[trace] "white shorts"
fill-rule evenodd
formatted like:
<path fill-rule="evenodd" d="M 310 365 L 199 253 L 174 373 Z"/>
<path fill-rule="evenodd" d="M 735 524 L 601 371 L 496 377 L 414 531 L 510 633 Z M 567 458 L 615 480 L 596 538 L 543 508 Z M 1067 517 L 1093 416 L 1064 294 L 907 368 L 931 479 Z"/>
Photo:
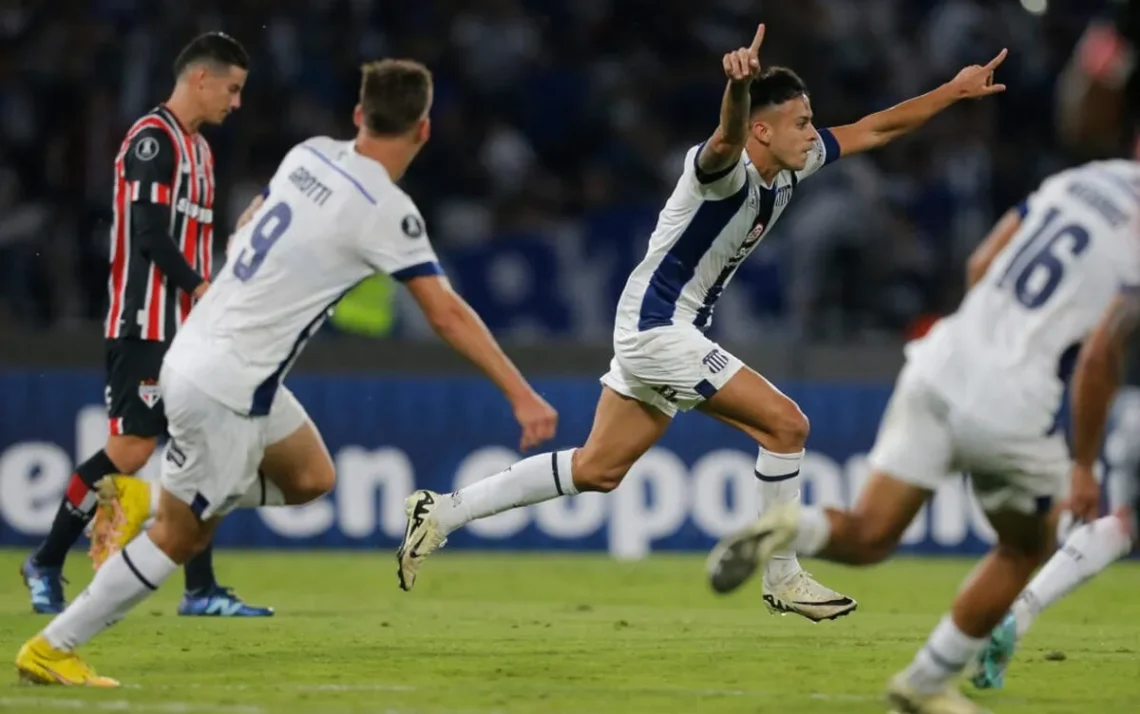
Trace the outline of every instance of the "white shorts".
<path fill-rule="evenodd" d="M 292 394 L 283 385 L 275 396 L 269 415 L 262 417 L 240 415 L 206 394 L 181 374 L 164 366 L 161 372 L 160 383 L 168 421 L 169 436 L 162 461 L 161 482 L 164 489 L 190 506 L 201 520 L 224 515 L 232 510 L 243 495 L 254 485 L 266 447 L 283 440 L 309 421 L 308 414 Z"/>
<path fill-rule="evenodd" d="M 740 360 L 709 339 L 694 327 L 687 325 L 672 325 L 639 332 L 629 332 L 614 337 L 615 355 L 611 362 L 610 369 L 601 379 L 602 384 L 623 395 L 653 406 L 669 416 L 674 416 L 678 410 L 687 411 L 709 398 L 727 383 L 744 365 Z"/>
<path fill-rule="evenodd" d="M 1011 510 L 1028 514 L 1044 514 L 1066 493 L 1070 470 L 1070 456 L 1063 434 L 1034 436 L 997 433 L 993 426 L 967 413 L 956 410 L 935 390 L 904 367 L 883 417 L 875 444 L 869 456 L 871 468 L 924 489 L 936 490 L 958 472 L 970 474 L 973 489 L 983 510 L 989 512 Z"/>

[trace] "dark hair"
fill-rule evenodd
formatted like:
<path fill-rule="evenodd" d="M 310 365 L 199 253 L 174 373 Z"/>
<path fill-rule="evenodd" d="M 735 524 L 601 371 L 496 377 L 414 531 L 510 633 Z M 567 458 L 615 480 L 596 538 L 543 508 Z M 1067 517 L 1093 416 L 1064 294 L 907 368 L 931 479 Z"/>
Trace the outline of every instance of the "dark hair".
<path fill-rule="evenodd" d="M 247 70 L 249 66 L 249 57 L 243 46 L 231 36 L 221 32 L 211 32 L 196 37 L 178 55 L 174 64 L 174 72 L 176 77 L 180 76 L 187 67 L 200 62 L 208 62 L 227 69 L 232 65 Z"/>
<path fill-rule="evenodd" d="M 778 105 L 800 96 L 808 96 L 807 87 L 801 78 L 791 69 L 776 66 L 764 70 L 759 77 L 750 84 L 750 92 L 751 110 L 755 111 Z"/>
<path fill-rule="evenodd" d="M 411 130 L 427 111 L 432 94 L 433 81 L 431 72 L 419 61 L 401 59 L 387 59 L 368 63 L 362 66 L 360 100 L 366 128 L 372 133 L 383 136 L 399 136 Z"/>

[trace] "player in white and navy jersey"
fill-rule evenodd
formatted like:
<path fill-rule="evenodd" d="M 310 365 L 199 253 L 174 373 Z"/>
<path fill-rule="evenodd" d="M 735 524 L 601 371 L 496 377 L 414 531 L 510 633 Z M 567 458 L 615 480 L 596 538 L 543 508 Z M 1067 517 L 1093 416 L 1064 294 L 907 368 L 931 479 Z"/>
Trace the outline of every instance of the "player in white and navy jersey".
<path fill-rule="evenodd" d="M 1070 337 L 1078 324 L 1091 334 L 1082 347 L 1073 381 L 1073 460 L 1071 493 L 1065 514 L 1083 523 L 1069 534 L 1062 547 L 1023 590 L 979 656 L 972 680 L 978 688 L 1000 688 L 1016 646 L 1042 611 L 1133 550 L 1140 534 L 1140 510 L 1135 471 L 1124 471 L 1118 488 L 1128 496 L 1118 499 L 1118 510 L 1099 519 L 1099 487 L 1092 473 L 1110 408 L 1129 417 L 1128 402 L 1137 398 L 1134 389 L 1117 391 L 1123 374 L 1126 345 L 1140 318 L 1140 162 L 1119 160 L 1098 162 L 1061 174 L 1043 187 L 1032 203 L 1051 207 L 1052 225 L 1082 209 L 1088 214 L 1079 225 L 1100 226 L 1078 257 L 1090 277 L 1083 304 L 1071 306 L 1065 319 L 1057 319 L 1055 329 Z M 1124 442 L 1133 441 L 1135 423 L 1123 422 Z M 1116 250 L 1107 256 L 1092 253 L 1101 243 Z M 1119 450 L 1134 450 L 1129 442 Z"/>
<path fill-rule="evenodd" d="M 282 382 L 306 344 L 340 297 L 368 276 L 380 271 L 404 282 L 441 336 L 483 370 L 507 396 L 523 429 L 522 449 L 552 437 L 558 416 L 515 370 L 473 310 L 447 286 L 415 203 L 396 184 L 430 135 L 431 75 L 422 64 L 389 59 L 366 65 L 355 120 L 359 132 L 354 142 L 315 137 L 293 148 L 282 161 L 265 194 L 243 217 L 244 223 L 230 241 L 227 262 L 173 341 L 163 363 L 160 382 L 171 434 L 163 459 L 162 491 L 154 524 L 106 562 L 84 594 L 19 651 L 16 664 L 22 678 L 37 683 L 117 687 L 116 681 L 97 676 L 75 653 L 75 649 L 124 616 L 207 542 L 218 520 L 236 506 L 301 505 L 329 491 L 334 483 L 334 467 L 316 428 Z"/>
<path fill-rule="evenodd" d="M 758 53 L 765 29 L 760 25 L 751 46 L 724 55 L 722 65 L 727 78 L 718 127 L 708 140 L 688 152 L 681 177 L 661 212 L 645 258 L 631 275 L 619 302 L 614 333 L 614 358 L 606 376 L 592 431 L 583 447 L 534 457 L 449 496 L 420 491 L 409 500 L 409 521 L 401 567 L 402 585 L 408 589 L 424 556 L 441 545 L 447 533 L 471 521 L 510 508 L 586 491 L 610 491 L 618 486 L 633 464 L 662 436 L 678 410 L 698 409 L 751 435 L 760 444 L 756 470 L 765 507 L 799 498 L 798 476 L 809 423 L 795 403 L 705 335 L 716 305 L 738 267 L 768 232 L 786 207 L 798 183 L 841 156 L 870 150 L 914 129 L 956 101 L 1002 90 L 989 81 L 1000 57 L 986 67 L 969 67 L 940 89 L 849 125 L 816 131 L 806 87 L 792 71 L 776 67 L 761 73 Z M 818 584 L 801 570 L 793 552 L 785 552 L 766 573 L 764 598 L 772 610 L 798 613 L 815 621 L 851 613 L 856 602 Z"/>
<path fill-rule="evenodd" d="M 869 565 L 887 558 L 933 492 L 962 472 L 970 474 L 973 491 L 997 534 L 997 545 L 957 596 L 951 614 L 943 619 L 909 668 L 892 680 L 888 695 L 896 710 L 921 714 L 979 714 L 982 709 L 959 693 L 951 681 L 980 655 L 983 664 L 974 681 L 981 686 L 999 686 L 1017 635 L 1041 608 L 1130 550 L 1135 525 L 1121 513 L 1096 521 L 1098 486 L 1092 472 L 1122 359 L 1123 343 L 1140 313 L 1140 166 L 1129 160 L 1091 163 L 1050 177 L 1021 207 L 1006 214 L 971 259 L 968 281 L 972 286 L 959 309 L 907 348 L 907 357 L 869 458 L 873 473 L 851 512 L 790 506 L 776 510 L 718 544 L 709 561 L 714 587 L 736 589 L 772 551 L 791 542 L 801 552 L 852 565 Z M 1035 579 L 1003 626 L 994 631 L 1050 547 L 1055 531 L 1055 507 L 1071 477 L 1070 507 L 1076 517 L 1088 520 Z M 1058 416 L 1074 364 L 1072 463 Z"/>

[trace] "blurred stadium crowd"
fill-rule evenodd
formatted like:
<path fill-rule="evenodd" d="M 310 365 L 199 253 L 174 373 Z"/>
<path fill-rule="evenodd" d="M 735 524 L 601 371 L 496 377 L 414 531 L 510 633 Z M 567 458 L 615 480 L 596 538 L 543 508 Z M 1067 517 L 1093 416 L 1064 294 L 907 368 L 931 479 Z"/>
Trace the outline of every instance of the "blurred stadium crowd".
<path fill-rule="evenodd" d="M 720 314 L 721 330 L 765 328 L 819 340 L 864 339 L 903 332 L 922 315 L 952 307 L 961 293 L 963 261 L 997 216 L 1047 174 L 1070 162 L 1053 141 L 1053 81 L 1099 1 L 1055 0 L 1043 16 L 1012 0 L 447 0 L 7 0 L 0 9 L 0 321 L 61 330 L 103 319 L 113 156 L 127 126 L 170 92 L 172 54 L 198 31 L 222 28 L 247 45 L 254 62 L 241 111 L 219 130 L 206 130 L 218 158 L 220 226 L 229 226 L 290 145 L 313 134 L 349 137 L 360 62 L 381 56 L 411 56 L 427 62 L 437 77 L 432 139 L 405 184 L 426 215 L 437 250 L 477 309 L 488 310 L 521 279 L 559 285 L 559 300 L 526 300 L 534 314 L 516 321 L 488 319 L 498 331 L 606 339 L 608 314 L 587 315 L 577 295 L 594 295 L 610 306 L 640 252 L 685 150 L 714 129 L 722 87 L 720 54 L 747 42 L 760 18 L 769 25 L 761 62 L 791 66 L 809 82 L 818 126 L 844 123 L 935 86 L 969 63 L 984 62 L 1005 45 L 1012 51 L 999 76 L 1010 90 L 997 100 L 958 106 L 912 137 L 874 155 L 841 162 L 807 183 L 775 233 L 738 280 L 747 283 L 736 306 Z M 523 256 L 523 278 L 496 259 L 510 252 Z"/>

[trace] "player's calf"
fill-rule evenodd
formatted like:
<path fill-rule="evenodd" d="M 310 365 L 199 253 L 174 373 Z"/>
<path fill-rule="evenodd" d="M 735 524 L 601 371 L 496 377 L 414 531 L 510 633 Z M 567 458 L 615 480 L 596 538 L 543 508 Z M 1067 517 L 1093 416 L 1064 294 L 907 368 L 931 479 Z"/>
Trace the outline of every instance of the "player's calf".
<path fill-rule="evenodd" d="M 955 599 L 952 610 L 934 630 L 926 644 L 899 678 L 910 690 L 922 695 L 932 695 L 943 691 L 970 665 L 975 662 L 988 644 L 991 631 L 1002 622 L 1009 607 L 1041 560 L 1050 538 L 1047 514 L 1027 514 L 1010 510 L 986 514 L 998 535 L 998 543 L 974 571 Z"/>
<path fill-rule="evenodd" d="M 397 553 L 400 586 L 409 591 L 425 558 L 444 545 L 448 534 L 472 521 L 508 510 L 586 491 L 611 491 L 618 485 L 631 466 L 654 444 L 671 422 L 670 417 L 652 407 L 621 395 L 606 386 L 600 399 L 590 435 L 582 448 L 542 454 L 524 459 L 505 470 L 450 494 L 440 494 L 421 490 L 412 494 L 405 503 L 408 520 L 404 538 Z"/>

